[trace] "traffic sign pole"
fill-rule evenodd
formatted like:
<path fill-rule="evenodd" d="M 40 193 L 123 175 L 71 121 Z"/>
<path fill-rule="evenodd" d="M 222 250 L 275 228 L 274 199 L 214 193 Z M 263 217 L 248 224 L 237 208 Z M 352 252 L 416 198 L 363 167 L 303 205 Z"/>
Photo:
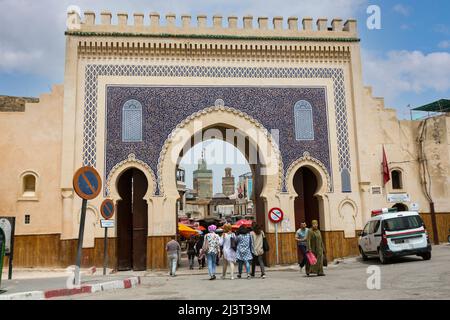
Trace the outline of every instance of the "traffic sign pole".
<path fill-rule="evenodd" d="M 75 277 L 74 281 L 75 281 L 74 285 L 80 285 L 80 274 L 81 262 L 82 246 L 84 234 L 85 218 L 86 214 L 87 200 L 83 198 L 82 205 L 79 232 L 78 241 L 78 245 L 76 261 L 76 265 L 77 269 L 75 271 Z"/>
<path fill-rule="evenodd" d="M 107 234 L 108 228 L 105 228 L 104 245 L 104 262 L 103 271 L 103 275 L 106 275 L 106 270 L 108 262 L 107 245 Z"/>
<path fill-rule="evenodd" d="M 101 190 L 102 184 L 100 176 L 94 167 L 86 166 L 78 169 L 75 173 L 73 179 L 73 185 L 74 189 L 78 196 L 83 199 L 82 204 L 80 221 L 78 241 L 78 246 L 76 260 L 76 266 L 74 282 L 75 285 L 80 285 L 80 272 L 81 264 L 82 248 L 84 233 L 85 219 L 86 215 L 87 201 L 96 198 L 99 194 Z"/>
<path fill-rule="evenodd" d="M 107 238 L 108 226 L 107 224 L 103 225 L 103 221 L 111 221 L 113 220 L 109 220 L 114 214 L 114 202 L 110 199 L 105 199 L 102 203 L 100 209 L 101 214 L 105 219 L 105 220 L 101 220 L 102 227 L 106 228 L 105 229 L 104 242 L 104 260 L 103 271 L 103 275 L 106 275 L 106 270 L 108 262 L 107 243 Z"/>
<path fill-rule="evenodd" d="M 279 265 L 279 257 L 278 240 L 278 224 L 275 224 L 275 232 L 276 248 L 276 257 L 277 265 Z"/>
<path fill-rule="evenodd" d="M 275 232 L 276 258 L 276 262 L 278 266 L 279 263 L 279 257 L 278 238 L 278 225 L 283 219 L 284 215 L 283 211 L 279 208 L 273 208 L 269 210 L 268 217 L 270 221 L 274 224 Z"/>

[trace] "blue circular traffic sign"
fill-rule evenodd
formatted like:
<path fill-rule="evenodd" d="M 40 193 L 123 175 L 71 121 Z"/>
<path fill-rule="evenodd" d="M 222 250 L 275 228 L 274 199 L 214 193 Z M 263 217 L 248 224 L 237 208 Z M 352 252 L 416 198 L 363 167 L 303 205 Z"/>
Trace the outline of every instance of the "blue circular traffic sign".
<path fill-rule="evenodd" d="M 101 214 L 106 220 L 111 219 L 114 214 L 114 202 L 110 199 L 105 199 L 102 203 L 100 209 Z"/>
<path fill-rule="evenodd" d="M 89 166 L 85 166 L 77 170 L 74 176 L 73 181 L 73 186 L 75 191 L 82 199 L 89 200 L 93 199 L 97 197 L 101 190 L 102 184 L 100 176 L 94 168 Z"/>

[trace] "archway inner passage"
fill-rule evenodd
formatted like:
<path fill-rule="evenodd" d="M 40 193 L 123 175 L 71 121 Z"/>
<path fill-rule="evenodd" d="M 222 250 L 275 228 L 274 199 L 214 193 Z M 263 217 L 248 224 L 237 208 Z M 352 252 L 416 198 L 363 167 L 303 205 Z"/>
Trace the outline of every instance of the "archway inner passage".
<path fill-rule="evenodd" d="M 117 203 L 117 263 L 119 271 L 128 270 L 133 270 L 137 271 L 146 270 L 147 262 L 147 236 L 148 232 L 147 207 L 147 202 L 143 199 L 148 187 L 148 182 L 143 172 L 135 168 L 130 168 L 120 175 L 117 186 L 119 194 L 121 198 Z"/>
<path fill-rule="evenodd" d="M 193 136 L 180 153 L 176 171 L 177 186 L 180 196 L 177 205 L 176 215 L 178 223 L 186 224 L 194 228 L 205 230 L 209 225 L 214 224 L 220 227 L 227 222 L 233 225 L 238 221 L 242 219 L 255 221 L 264 228 L 265 224 L 265 200 L 260 196 L 264 186 L 265 178 L 261 173 L 262 165 L 257 147 L 243 133 L 235 131 L 233 140 L 228 139 L 227 135 L 230 128 L 220 125 L 203 129 L 201 139 L 196 140 Z M 189 247 L 189 237 L 184 236 L 181 231 L 177 235 L 183 249 Z M 181 266 L 187 266 L 187 255 L 183 252 Z M 201 234 L 195 235 L 201 239 Z"/>

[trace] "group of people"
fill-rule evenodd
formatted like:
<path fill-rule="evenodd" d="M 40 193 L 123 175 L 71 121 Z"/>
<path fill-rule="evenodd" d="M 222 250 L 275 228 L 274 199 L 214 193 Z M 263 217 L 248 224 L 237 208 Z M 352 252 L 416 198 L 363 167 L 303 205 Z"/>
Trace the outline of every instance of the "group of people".
<path fill-rule="evenodd" d="M 220 236 L 216 233 L 217 227 L 213 225 L 208 226 L 208 233 L 198 239 L 192 238 L 187 242 L 187 252 L 189 260 L 189 266 L 192 270 L 196 256 L 198 260 L 199 268 L 203 268 L 206 260 L 210 280 L 216 280 L 216 267 L 219 263 L 221 257 L 223 260 L 222 280 L 226 278 L 227 272 L 229 269 L 230 278 L 234 280 L 235 270 L 235 265 L 237 262 L 238 270 L 237 277 L 242 278 L 243 269 L 244 265 L 247 279 L 255 276 L 256 266 L 259 265 L 261 272 L 261 278 L 266 278 L 263 256 L 268 249 L 268 245 L 263 231 L 260 225 L 254 223 L 251 230 L 244 226 L 240 226 L 236 233 L 233 232 L 231 224 L 226 224 L 222 227 L 223 231 Z M 175 276 L 177 263 L 181 247 L 175 240 L 171 240 L 166 246 L 169 262 L 171 276 Z"/>
<path fill-rule="evenodd" d="M 260 225 L 254 223 L 251 231 L 246 227 L 241 225 L 235 234 L 232 230 L 230 223 L 223 226 L 223 232 L 220 236 L 216 233 L 217 227 L 213 225 L 208 226 L 208 233 L 198 238 L 191 237 L 187 244 L 187 251 L 190 269 L 194 268 L 195 257 L 197 257 L 200 270 L 204 268 L 206 260 L 210 280 L 216 280 L 216 267 L 222 257 L 223 261 L 222 279 L 226 278 L 227 270 L 230 270 L 230 278 L 234 279 L 235 264 L 237 263 L 238 267 L 237 277 L 242 279 L 243 268 L 245 265 L 247 280 L 255 276 L 256 265 L 259 265 L 261 272 L 261 279 L 266 277 L 263 255 L 270 249 L 264 233 Z M 323 269 L 327 264 L 325 249 L 317 220 L 313 220 L 309 229 L 304 221 L 296 232 L 295 236 L 301 256 L 299 264 L 301 272 L 305 267 L 305 272 L 308 277 L 312 273 L 321 276 L 325 276 Z M 169 263 L 170 275 L 175 276 L 181 250 L 179 243 L 173 239 L 166 245 L 166 249 Z M 311 255 L 314 259 L 315 264 L 310 261 Z"/>

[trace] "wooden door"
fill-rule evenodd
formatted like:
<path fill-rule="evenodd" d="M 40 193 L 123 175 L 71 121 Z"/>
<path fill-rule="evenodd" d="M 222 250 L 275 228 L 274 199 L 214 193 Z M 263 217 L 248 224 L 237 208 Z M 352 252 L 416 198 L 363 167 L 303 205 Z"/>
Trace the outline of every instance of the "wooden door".
<path fill-rule="evenodd" d="M 131 270 L 133 266 L 132 263 L 132 199 L 132 170 L 126 170 L 120 177 L 118 183 L 118 191 L 122 200 L 119 200 L 117 204 L 117 257 L 118 271 Z"/>
<path fill-rule="evenodd" d="M 133 258 L 133 270 L 138 271 L 146 270 L 147 250 L 147 236 L 148 232 L 147 207 L 147 203 L 143 198 L 147 190 L 148 184 L 147 180 L 143 172 L 137 169 L 133 169 L 133 199 L 132 203 L 133 229 L 133 234 L 132 238 L 133 248 L 132 254 Z"/>

